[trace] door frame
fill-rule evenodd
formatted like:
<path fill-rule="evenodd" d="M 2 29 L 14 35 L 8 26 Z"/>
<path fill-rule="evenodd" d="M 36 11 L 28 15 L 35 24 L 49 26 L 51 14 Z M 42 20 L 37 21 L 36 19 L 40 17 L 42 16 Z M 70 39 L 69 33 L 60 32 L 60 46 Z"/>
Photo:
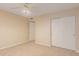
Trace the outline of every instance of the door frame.
<path fill-rule="evenodd" d="M 28 21 L 28 40 L 30 41 L 34 41 L 29 39 L 31 38 L 29 38 L 30 36 L 30 32 L 29 34 L 30 30 L 29 24 L 31 23 L 34 23 L 35 25 L 35 21 Z M 35 29 L 34 31 L 34 40 L 35 38 Z"/>

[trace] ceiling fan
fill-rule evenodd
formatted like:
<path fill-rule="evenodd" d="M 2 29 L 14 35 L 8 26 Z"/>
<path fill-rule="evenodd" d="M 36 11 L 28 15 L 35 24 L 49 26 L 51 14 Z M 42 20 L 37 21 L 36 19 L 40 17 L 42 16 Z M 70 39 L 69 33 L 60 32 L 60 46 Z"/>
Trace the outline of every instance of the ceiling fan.
<path fill-rule="evenodd" d="M 19 9 L 23 11 L 22 12 L 28 16 L 32 15 L 31 14 L 31 12 L 32 4 L 30 3 L 16 3 L 16 7 L 12 8 L 13 9 L 17 9 L 15 10 Z"/>

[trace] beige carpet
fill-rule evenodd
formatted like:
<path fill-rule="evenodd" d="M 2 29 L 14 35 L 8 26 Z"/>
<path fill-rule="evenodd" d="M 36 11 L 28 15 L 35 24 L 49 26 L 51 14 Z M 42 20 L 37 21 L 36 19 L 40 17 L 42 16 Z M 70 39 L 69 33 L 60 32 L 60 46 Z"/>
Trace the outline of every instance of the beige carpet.
<path fill-rule="evenodd" d="M 76 56 L 74 55 L 78 56 L 79 54 L 73 51 L 68 50 L 60 48 L 54 47 L 50 48 L 45 46 L 39 45 L 32 42 L 24 44 L 23 44 L 13 47 L 1 50 L 0 51 L 0 55 L 3 56 L 61 56 L 59 55 L 64 56 Z"/>

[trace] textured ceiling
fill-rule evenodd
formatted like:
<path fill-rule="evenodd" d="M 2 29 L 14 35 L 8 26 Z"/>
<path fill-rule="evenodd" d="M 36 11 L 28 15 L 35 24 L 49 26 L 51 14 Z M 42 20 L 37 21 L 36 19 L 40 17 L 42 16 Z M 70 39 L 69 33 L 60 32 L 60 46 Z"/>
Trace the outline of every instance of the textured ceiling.
<path fill-rule="evenodd" d="M 51 13 L 51 12 L 54 13 L 54 12 L 62 11 L 62 10 L 71 9 L 71 8 L 79 7 L 79 4 L 78 3 L 31 3 L 30 5 L 31 5 L 29 11 L 27 10 L 27 13 L 26 14 L 24 8 L 22 7 L 22 4 L 19 4 L 19 3 L 0 3 L 0 9 L 4 10 L 4 11 L 8 11 L 8 12 L 14 13 L 14 14 L 21 15 L 26 17 L 35 17 L 35 16 L 39 16 L 45 14 L 45 13 Z M 20 7 L 21 7 L 21 8 Z M 30 11 L 30 12 L 29 12 Z"/>

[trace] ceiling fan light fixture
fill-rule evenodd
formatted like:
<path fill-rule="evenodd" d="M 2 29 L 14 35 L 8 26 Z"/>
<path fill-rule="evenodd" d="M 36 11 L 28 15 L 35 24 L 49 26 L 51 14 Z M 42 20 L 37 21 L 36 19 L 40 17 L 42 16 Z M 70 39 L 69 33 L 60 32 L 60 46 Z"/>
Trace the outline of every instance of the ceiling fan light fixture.
<path fill-rule="evenodd" d="M 23 9 L 23 14 L 27 16 L 31 16 L 31 14 L 30 10 L 26 9 Z"/>

